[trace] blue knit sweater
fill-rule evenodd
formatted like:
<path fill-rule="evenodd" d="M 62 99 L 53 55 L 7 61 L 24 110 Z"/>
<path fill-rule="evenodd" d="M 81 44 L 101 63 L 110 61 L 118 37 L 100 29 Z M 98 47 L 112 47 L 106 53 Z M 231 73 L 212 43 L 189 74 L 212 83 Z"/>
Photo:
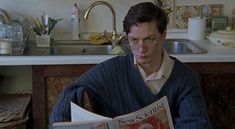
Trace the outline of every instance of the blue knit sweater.
<path fill-rule="evenodd" d="M 80 105 L 82 96 L 81 94 L 84 89 L 88 90 L 89 95 L 91 96 L 95 103 L 96 108 L 100 114 L 109 117 L 114 117 L 132 112 L 144 107 L 152 103 L 162 97 L 167 96 L 175 129 L 211 129 L 211 126 L 208 117 L 206 108 L 201 91 L 198 79 L 195 73 L 186 65 L 175 59 L 175 63 L 171 75 L 163 87 L 157 95 L 152 94 L 145 84 L 138 70 L 133 63 L 133 55 L 121 56 L 113 58 L 95 66 L 87 72 L 72 84 L 64 89 L 55 105 L 51 114 L 50 121 L 51 123 L 70 120 L 70 100 Z"/>

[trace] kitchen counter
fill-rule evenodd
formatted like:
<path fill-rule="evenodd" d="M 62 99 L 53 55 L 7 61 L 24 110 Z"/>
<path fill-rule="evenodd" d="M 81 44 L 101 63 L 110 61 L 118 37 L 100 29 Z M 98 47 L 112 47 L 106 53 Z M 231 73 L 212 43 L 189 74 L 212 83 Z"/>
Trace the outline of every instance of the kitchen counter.
<path fill-rule="evenodd" d="M 37 55 L 30 55 L 24 54 L 26 55 L 18 56 L 0 56 L 0 65 L 4 66 L 8 65 L 45 65 L 66 64 L 97 64 L 113 57 L 118 56 L 116 55 L 80 55 L 72 56 L 44 55 L 43 54 L 39 56 Z M 183 62 L 235 62 L 235 48 L 226 48 L 218 46 L 213 45 L 209 40 L 203 40 L 199 41 L 193 41 L 194 43 L 207 50 L 207 53 L 203 54 L 169 54 L 172 56 L 177 58 Z"/>

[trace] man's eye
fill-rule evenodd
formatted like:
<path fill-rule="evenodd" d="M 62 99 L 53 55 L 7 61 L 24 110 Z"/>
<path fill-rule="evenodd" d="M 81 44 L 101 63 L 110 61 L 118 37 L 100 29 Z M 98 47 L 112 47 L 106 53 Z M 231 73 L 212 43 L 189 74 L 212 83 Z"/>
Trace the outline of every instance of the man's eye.
<path fill-rule="evenodd" d="M 156 39 L 154 38 L 149 38 L 146 40 L 153 41 Z"/>
<path fill-rule="evenodd" d="M 135 43 L 139 40 L 132 38 L 128 40 L 131 40 L 129 41 Z"/>
<path fill-rule="evenodd" d="M 148 42 L 149 43 L 154 41 L 156 39 L 154 38 L 147 38 L 146 37 L 145 42 Z"/>

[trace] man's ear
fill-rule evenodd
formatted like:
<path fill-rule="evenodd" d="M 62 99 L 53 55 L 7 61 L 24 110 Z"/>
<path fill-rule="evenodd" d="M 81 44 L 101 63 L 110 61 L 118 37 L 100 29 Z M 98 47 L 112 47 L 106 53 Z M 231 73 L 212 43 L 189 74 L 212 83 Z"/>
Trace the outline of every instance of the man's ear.
<path fill-rule="evenodd" d="M 162 39 L 164 40 L 166 38 L 167 32 L 167 27 L 162 34 Z"/>

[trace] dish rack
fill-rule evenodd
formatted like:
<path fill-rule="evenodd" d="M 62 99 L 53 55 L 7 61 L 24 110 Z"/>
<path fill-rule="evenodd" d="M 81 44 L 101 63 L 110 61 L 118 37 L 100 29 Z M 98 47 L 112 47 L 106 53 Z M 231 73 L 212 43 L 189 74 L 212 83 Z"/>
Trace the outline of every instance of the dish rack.
<path fill-rule="evenodd" d="M 0 38 L 0 55 L 23 55 L 24 51 L 24 42 L 14 41 L 11 39 L 6 39 Z"/>
<path fill-rule="evenodd" d="M 22 55 L 24 51 L 25 45 L 24 33 L 22 21 L 21 23 L 19 20 L 11 19 L 9 15 L 6 10 L 0 8 L 0 40 L 8 40 L 11 45 L 10 47 L 12 55 Z M 2 47 L 1 45 L 0 48 Z"/>
<path fill-rule="evenodd" d="M 4 42 L 5 41 L 9 42 L 12 45 L 8 47 L 10 48 L 8 49 L 12 49 L 11 50 L 12 55 L 22 55 L 24 51 L 25 46 L 23 33 L 22 28 L 22 27 L 18 25 L 18 29 L 14 29 L 13 26 L 5 24 L 1 24 L 0 27 L 0 40 Z M 4 46 L 0 46 L 0 48 L 4 48 Z"/>

